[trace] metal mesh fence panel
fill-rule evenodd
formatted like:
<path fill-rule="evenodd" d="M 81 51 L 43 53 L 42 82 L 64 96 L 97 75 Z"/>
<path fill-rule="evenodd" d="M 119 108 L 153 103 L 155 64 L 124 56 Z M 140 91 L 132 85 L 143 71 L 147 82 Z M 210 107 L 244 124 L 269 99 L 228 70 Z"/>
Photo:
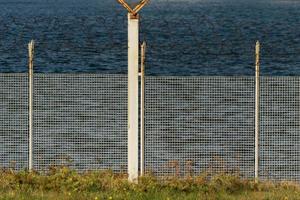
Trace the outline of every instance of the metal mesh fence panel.
<path fill-rule="evenodd" d="M 145 118 L 145 154 L 146 170 L 160 176 L 172 175 L 181 176 L 203 172 L 239 172 L 246 177 L 254 177 L 254 77 L 146 77 Z"/>
<path fill-rule="evenodd" d="M 300 81 L 299 77 L 261 77 L 261 123 L 260 146 L 260 178 L 264 179 L 279 180 L 287 180 L 300 181 Z"/>
<path fill-rule="evenodd" d="M 78 74 L 35 74 L 34 85 L 34 167 L 39 170 L 44 170 L 51 166 L 62 165 L 66 165 L 78 170 L 110 169 L 119 172 L 127 169 L 127 77 L 122 75 Z"/>
<path fill-rule="evenodd" d="M 238 172 L 245 177 L 254 177 L 254 77 L 146 77 L 145 106 L 145 160 L 146 170 L 150 171 L 159 176 L 182 176 L 196 174 L 203 172 Z M 127 76 L 119 75 L 84 74 L 35 74 L 34 83 L 34 141 L 33 146 L 34 168 L 38 170 L 46 170 L 51 166 L 64 165 L 79 170 L 111 169 L 118 172 L 127 170 Z M 300 181 L 300 77 L 261 77 L 261 116 L 259 175 L 261 179 Z M 28 74 L 0 74 L 0 139 L 1 143 L 0 152 L 0 167 L 11 167 L 17 169 L 28 168 Z"/>
<path fill-rule="evenodd" d="M 5 168 L 9 167 L 17 169 L 24 169 L 28 167 L 28 76 L 25 74 L 0 74 L 0 145 L 0 167 Z"/>

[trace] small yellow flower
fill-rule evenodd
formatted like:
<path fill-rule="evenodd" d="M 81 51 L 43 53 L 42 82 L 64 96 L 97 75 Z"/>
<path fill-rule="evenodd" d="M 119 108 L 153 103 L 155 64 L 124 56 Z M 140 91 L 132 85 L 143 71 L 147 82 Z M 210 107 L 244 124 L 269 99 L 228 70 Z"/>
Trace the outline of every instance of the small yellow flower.
<path fill-rule="evenodd" d="M 110 196 L 109 199 L 110 200 L 114 199 Z"/>
<path fill-rule="evenodd" d="M 69 191 L 68 195 L 71 196 L 71 193 Z"/>
<path fill-rule="evenodd" d="M 95 200 L 98 200 L 98 197 L 95 197 Z"/>

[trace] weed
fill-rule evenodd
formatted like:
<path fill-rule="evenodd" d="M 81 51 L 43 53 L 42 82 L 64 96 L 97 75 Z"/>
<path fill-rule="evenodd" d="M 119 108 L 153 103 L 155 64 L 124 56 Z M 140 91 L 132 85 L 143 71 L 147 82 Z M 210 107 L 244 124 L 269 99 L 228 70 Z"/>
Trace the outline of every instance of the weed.
<path fill-rule="evenodd" d="M 79 173 L 66 167 L 52 167 L 47 173 L 43 173 L 23 171 L 16 172 L 12 170 L 4 170 L 0 171 L 0 199 L 60 199 L 120 199 L 156 199 L 160 200 L 193 199 L 290 199 L 300 199 L 300 187 L 297 183 L 285 182 L 278 183 L 268 182 L 255 183 L 254 181 L 242 179 L 237 175 L 219 174 L 212 177 L 205 173 L 198 176 L 188 176 L 182 179 L 174 177 L 163 179 L 159 179 L 151 175 L 140 177 L 138 184 L 128 183 L 126 174 L 117 174 L 110 171 L 92 171 Z"/>

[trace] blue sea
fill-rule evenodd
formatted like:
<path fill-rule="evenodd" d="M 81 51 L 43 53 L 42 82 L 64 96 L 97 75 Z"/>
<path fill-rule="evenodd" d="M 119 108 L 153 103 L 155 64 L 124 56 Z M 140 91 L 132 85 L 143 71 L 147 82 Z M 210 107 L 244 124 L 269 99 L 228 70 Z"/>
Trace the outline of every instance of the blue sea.
<path fill-rule="evenodd" d="M 295 0 L 157 0 L 152 0 L 141 12 L 141 21 L 140 40 L 148 43 L 146 74 L 152 75 L 254 75 L 254 51 L 255 43 L 258 39 L 262 43 L 261 70 L 263 75 L 300 75 L 300 1 Z M 127 74 L 127 12 L 114 0 L 0 0 L 0 72 L 27 72 L 27 43 L 32 39 L 36 40 L 35 59 L 35 72 L 94 73 L 110 73 Z"/>

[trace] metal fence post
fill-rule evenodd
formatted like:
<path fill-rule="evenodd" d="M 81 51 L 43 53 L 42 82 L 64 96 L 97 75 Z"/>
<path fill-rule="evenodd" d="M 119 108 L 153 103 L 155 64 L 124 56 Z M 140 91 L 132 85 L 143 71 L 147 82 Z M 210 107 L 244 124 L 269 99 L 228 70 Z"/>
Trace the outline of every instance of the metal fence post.
<path fill-rule="evenodd" d="M 256 56 L 255 79 L 255 182 L 258 182 L 259 178 L 259 145 L 260 125 L 260 44 L 258 40 L 256 43 Z"/>
<path fill-rule="evenodd" d="M 33 167 L 33 68 L 34 50 L 34 41 L 32 40 L 28 45 L 28 49 L 29 65 L 28 63 L 29 69 L 29 95 L 28 93 L 29 97 L 29 132 L 29 161 L 28 165 L 29 171 L 32 171 Z"/>
<path fill-rule="evenodd" d="M 138 156 L 139 152 L 138 139 L 139 125 L 138 127 L 139 119 L 138 117 L 139 113 L 139 85 L 138 81 L 139 77 L 138 75 L 139 69 L 138 70 L 139 62 L 139 15 L 134 15 L 130 13 L 128 15 L 128 175 L 129 181 L 133 182 L 137 181 L 139 170 L 138 172 L 139 164 Z"/>
<path fill-rule="evenodd" d="M 143 176 L 145 172 L 145 168 L 144 170 L 145 165 L 144 161 L 145 153 L 144 154 L 145 146 L 145 130 L 144 126 L 145 120 L 145 81 L 145 66 L 146 48 L 146 42 L 143 42 L 141 46 L 141 92 L 140 90 L 141 94 L 141 105 L 140 103 L 141 109 L 140 107 L 141 111 L 140 115 L 141 119 L 140 141 L 140 154 L 141 152 L 140 159 L 140 164 L 141 176 Z"/>

